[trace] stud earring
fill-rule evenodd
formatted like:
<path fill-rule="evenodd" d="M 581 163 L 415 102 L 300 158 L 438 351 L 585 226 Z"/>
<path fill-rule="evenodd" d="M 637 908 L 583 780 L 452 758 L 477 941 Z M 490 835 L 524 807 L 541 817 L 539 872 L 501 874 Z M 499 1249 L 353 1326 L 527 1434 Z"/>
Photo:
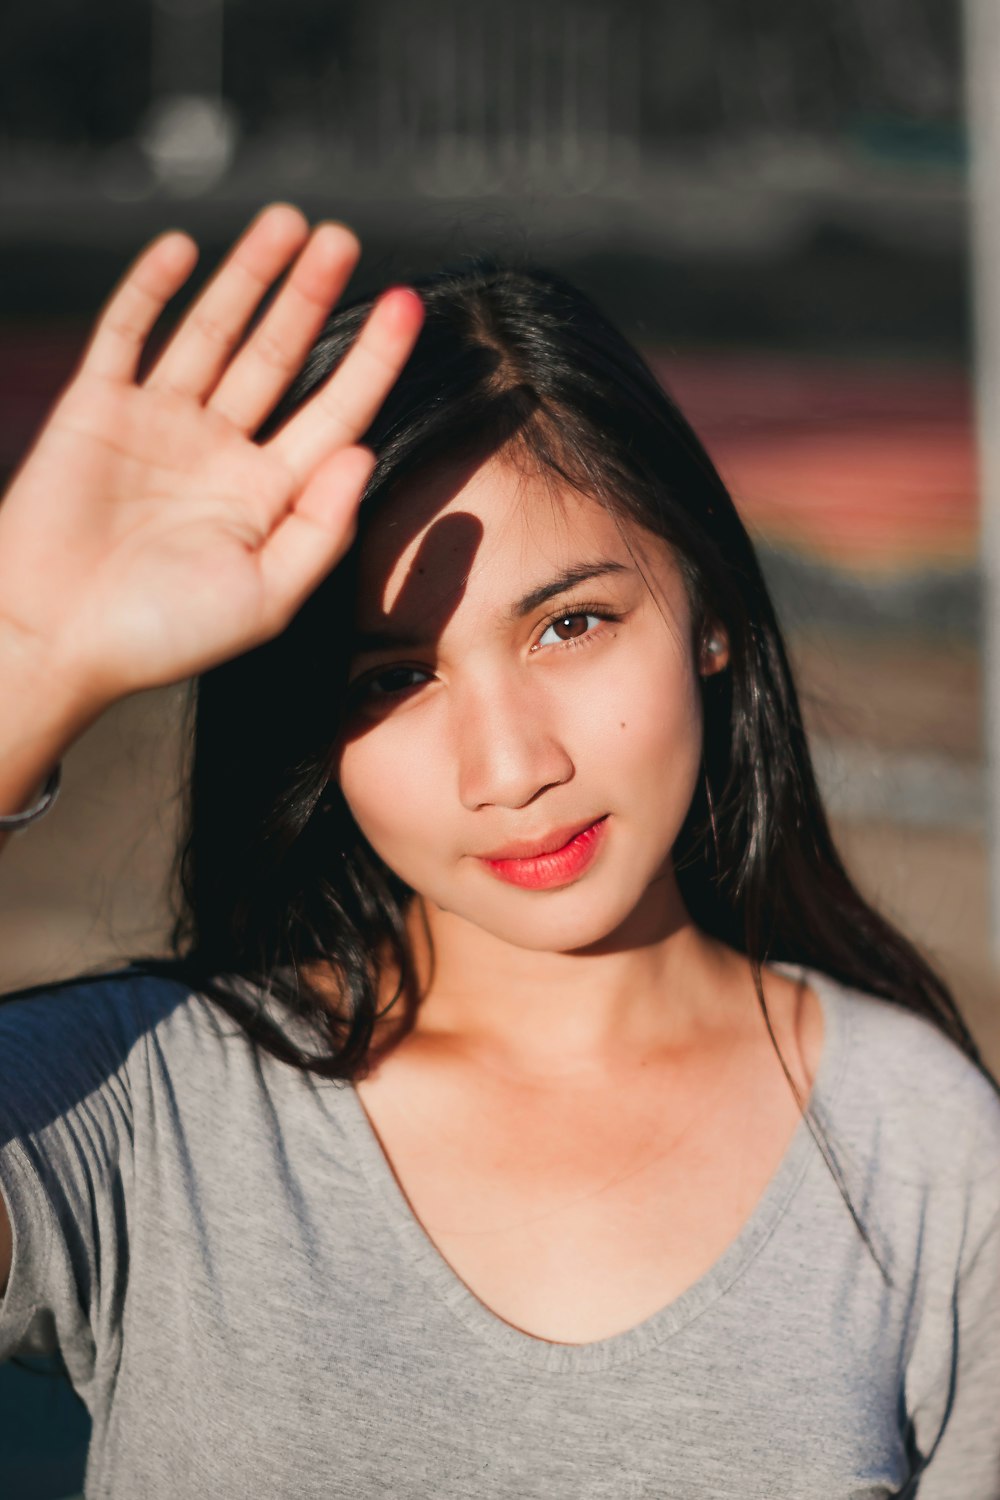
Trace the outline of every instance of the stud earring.
<path fill-rule="evenodd" d="M 708 631 L 702 636 L 699 661 L 699 674 L 703 677 L 713 676 L 722 671 L 728 663 L 728 640 L 724 629 L 717 627 Z"/>
<path fill-rule="evenodd" d="M 714 674 L 721 666 L 720 660 L 724 655 L 726 644 L 725 639 L 713 632 L 702 639 L 701 668 L 702 675 Z"/>

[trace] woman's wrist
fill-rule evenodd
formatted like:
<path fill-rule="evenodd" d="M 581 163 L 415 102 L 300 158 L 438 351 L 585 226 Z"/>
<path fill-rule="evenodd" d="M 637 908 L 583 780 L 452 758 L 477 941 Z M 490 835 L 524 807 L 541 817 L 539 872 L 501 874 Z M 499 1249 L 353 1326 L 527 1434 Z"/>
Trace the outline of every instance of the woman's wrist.
<path fill-rule="evenodd" d="M 0 832 L 4 833 L 18 831 L 31 825 L 48 812 L 57 798 L 61 783 L 61 772 L 62 768 L 60 760 L 50 774 L 38 797 L 32 805 L 20 812 L 12 814 L 0 814 Z"/>
<path fill-rule="evenodd" d="M 0 814 L 10 815 L 28 810 L 37 802 L 48 779 L 71 745 L 107 706 L 86 689 L 79 673 L 40 643 L 28 638 L 0 619 Z"/>

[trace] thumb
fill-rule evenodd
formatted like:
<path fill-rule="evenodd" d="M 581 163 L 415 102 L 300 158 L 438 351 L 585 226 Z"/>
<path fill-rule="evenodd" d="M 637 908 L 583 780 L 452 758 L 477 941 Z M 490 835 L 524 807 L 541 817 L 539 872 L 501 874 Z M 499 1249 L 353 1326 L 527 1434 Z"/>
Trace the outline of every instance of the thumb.
<path fill-rule="evenodd" d="M 298 497 L 291 511 L 282 519 L 260 550 L 259 565 L 264 591 L 264 622 L 271 635 L 282 629 L 348 550 L 356 535 L 359 500 L 375 465 L 375 454 L 359 445 L 339 449 L 318 467 Z"/>

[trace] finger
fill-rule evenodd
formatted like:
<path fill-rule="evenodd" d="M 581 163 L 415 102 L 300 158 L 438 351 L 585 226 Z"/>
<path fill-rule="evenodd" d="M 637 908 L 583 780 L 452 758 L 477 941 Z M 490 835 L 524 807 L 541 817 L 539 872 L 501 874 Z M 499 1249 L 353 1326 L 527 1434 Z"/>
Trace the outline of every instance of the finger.
<path fill-rule="evenodd" d="M 268 207 L 250 224 L 186 315 L 148 377 L 147 385 L 158 388 L 169 388 L 201 399 L 210 395 L 262 298 L 308 238 L 308 224 L 301 212 L 287 204 L 275 204 Z"/>
<path fill-rule="evenodd" d="M 355 536 L 360 497 L 375 465 L 375 456 L 362 446 L 339 449 L 320 466 L 288 515 L 279 523 L 260 551 L 259 564 L 266 597 L 264 626 L 272 634 L 283 628 L 348 549 Z"/>
<path fill-rule="evenodd" d="M 269 443 L 304 485 L 317 466 L 338 447 L 357 442 L 366 432 L 403 367 L 417 339 L 423 319 L 423 307 L 418 295 L 408 288 L 394 288 L 379 299 L 351 349 L 335 372 Z"/>
<path fill-rule="evenodd" d="M 176 293 L 190 275 L 198 256 L 196 243 L 181 232 L 170 232 L 155 240 L 143 251 L 112 294 L 98 322 L 80 365 L 79 374 L 125 381 L 134 379 L 146 340 L 169 299 Z"/>
<path fill-rule="evenodd" d="M 345 288 L 361 252 L 357 238 L 346 227 L 336 224 L 319 225 L 297 260 L 287 282 L 257 328 L 224 373 L 208 404 L 246 432 L 256 430 L 299 371 L 331 308 Z"/>

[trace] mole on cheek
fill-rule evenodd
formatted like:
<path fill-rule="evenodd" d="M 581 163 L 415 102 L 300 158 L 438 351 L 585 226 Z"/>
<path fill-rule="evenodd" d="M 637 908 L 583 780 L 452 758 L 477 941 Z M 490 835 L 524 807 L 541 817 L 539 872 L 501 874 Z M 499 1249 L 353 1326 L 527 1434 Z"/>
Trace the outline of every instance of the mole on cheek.
<path fill-rule="evenodd" d="M 626 729 L 626 725 L 625 721 L 622 721 L 620 726 L 622 729 Z"/>

